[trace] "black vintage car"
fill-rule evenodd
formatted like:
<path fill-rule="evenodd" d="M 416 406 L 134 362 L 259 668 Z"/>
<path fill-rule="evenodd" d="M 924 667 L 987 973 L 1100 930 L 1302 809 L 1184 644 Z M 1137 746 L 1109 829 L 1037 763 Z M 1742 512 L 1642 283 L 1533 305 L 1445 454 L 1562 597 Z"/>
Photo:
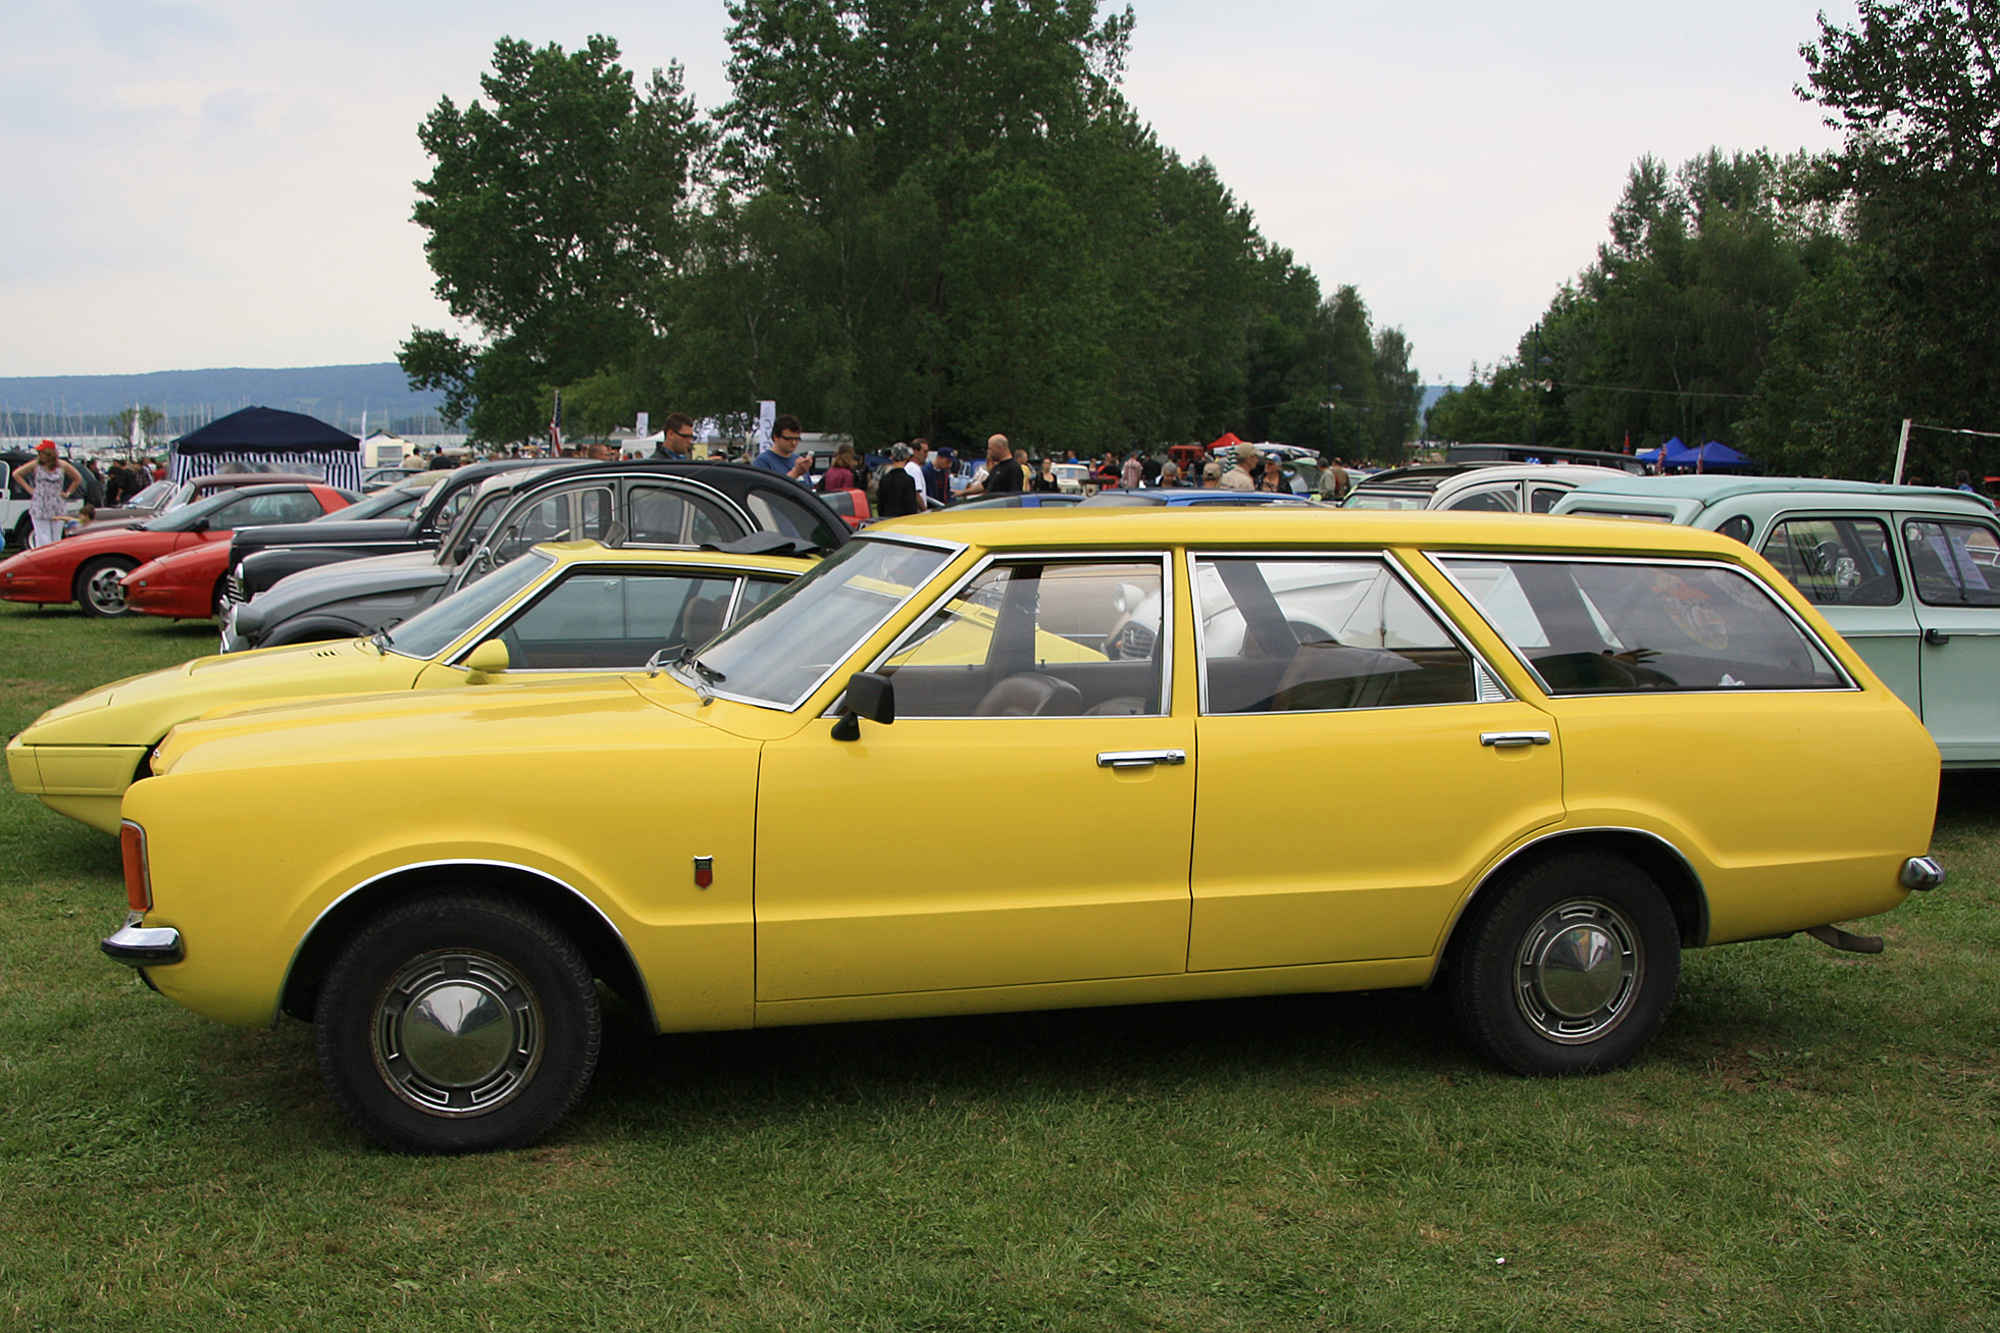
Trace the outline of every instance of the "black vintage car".
<path fill-rule="evenodd" d="M 305 569 L 372 556 L 434 550 L 481 483 L 493 476 L 528 467 L 557 465 L 565 461 L 519 459 L 478 463 L 454 470 L 433 487 L 414 512 L 407 517 L 263 526 L 239 530 L 231 541 L 229 599 L 234 602 L 246 601 L 289 575 Z"/>
<path fill-rule="evenodd" d="M 829 552 L 848 541 L 852 530 L 819 497 L 788 478 L 741 465 L 642 461 L 638 462 L 575 462 L 527 472 L 488 474 L 432 549 L 405 549 L 300 571 L 224 611 L 222 645 L 224 652 L 362 635 L 395 623 L 501 566 L 540 542 L 593 538 L 614 546 L 689 547 L 751 544 L 771 553 Z"/>

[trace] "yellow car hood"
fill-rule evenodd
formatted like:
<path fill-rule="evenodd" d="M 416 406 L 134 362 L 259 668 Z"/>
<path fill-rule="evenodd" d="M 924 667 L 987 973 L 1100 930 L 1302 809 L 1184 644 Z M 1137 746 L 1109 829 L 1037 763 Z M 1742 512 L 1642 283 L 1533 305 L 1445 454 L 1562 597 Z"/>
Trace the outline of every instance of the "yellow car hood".
<path fill-rule="evenodd" d="M 284 767 L 374 760 L 388 755 L 467 756 L 536 753 L 559 755 L 605 746 L 616 748 L 655 743 L 668 731 L 708 731 L 707 725 L 666 708 L 678 698 L 642 696 L 624 676 L 434 691 L 397 692 L 263 706 L 236 704 L 216 709 L 204 719 L 177 726 L 158 749 L 152 770 L 158 775 L 263 766 Z M 660 696 L 657 680 L 649 695 Z"/>
<path fill-rule="evenodd" d="M 20 734 L 22 744 L 151 746 L 176 725 L 227 702 L 286 699 L 307 696 L 410 689 L 427 662 L 379 652 L 367 640 L 309 643 L 230 655 L 204 657 L 183 665 L 113 682 L 50 709 Z"/>

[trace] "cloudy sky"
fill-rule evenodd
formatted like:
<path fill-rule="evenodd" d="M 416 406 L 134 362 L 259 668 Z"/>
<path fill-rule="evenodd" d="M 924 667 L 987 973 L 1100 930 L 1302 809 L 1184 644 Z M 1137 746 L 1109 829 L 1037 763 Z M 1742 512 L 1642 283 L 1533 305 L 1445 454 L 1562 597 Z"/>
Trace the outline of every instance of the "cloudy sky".
<path fill-rule="evenodd" d="M 413 131 L 442 94 L 467 101 L 498 35 L 573 46 L 594 31 L 617 37 L 632 68 L 683 62 L 697 100 L 713 106 L 725 95 L 722 0 L 402 0 L 295 0 L 0 0 L 0 376 L 113 373 L 226 366 L 292 366 L 389 360 L 411 327 L 444 324 L 410 215 L 414 182 L 430 169 Z M 1379 321 L 1405 329 L 1427 379 L 1445 383 L 1503 355 L 1564 279 L 1589 262 L 1631 161 L 1648 152 L 1675 163 L 1707 148 L 1829 148 L 1838 139 L 1793 92 L 1820 0 L 1689 0 L 1663 7 L 1610 0 L 1235 0 L 1133 0 L 1138 21 L 1125 91 L 1163 140 L 1190 159 L 1206 155 L 1275 242 L 1291 247 L 1327 285 L 1355 283 Z M 1851 24 L 1852 3 L 1833 0 L 1829 17 Z"/>

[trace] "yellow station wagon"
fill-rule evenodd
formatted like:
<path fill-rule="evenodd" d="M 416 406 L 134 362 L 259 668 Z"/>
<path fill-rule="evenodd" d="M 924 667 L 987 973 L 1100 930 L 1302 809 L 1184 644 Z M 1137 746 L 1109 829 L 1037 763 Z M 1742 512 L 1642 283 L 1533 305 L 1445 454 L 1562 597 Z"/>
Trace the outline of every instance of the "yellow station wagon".
<path fill-rule="evenodd" d="M 1637 1055 L 1669 1012 L 1683 948 L 1812 931 L 1836 946 L 1866 944 L 1831 925 L 1881 912 L 1942 878 L 1927 849 L 1940 771 L 1938 752 L 1914 716 L 1758 555 L 1710 532 L 1524 517 L 1301 512 L 1114 511 L 917 517 L 853 542 L 703 647 L 647 674 L 307 704 L 195 722 L 174 730 L 122 806 L 131 920 L 103 945 L 175 1002 L 230 1024 L 309 1018 L 333 1096 L 368 1134 L 406 1151 L 468 1151 L 527 1143 L 550 1130 L 584 1094 L 597 1058 L 599 979 L 668 1031 L 1279 993 L 1447 985 L 1472 1044 L 1504 1067 L 1530 1074 L 1606 1070 Z M 1059 817 L 996 825 L 973 847 L 937 845 L 906 813 L 946 794 Z M 1275 838 L 1260 815 L 1275 793 L 1330 813 L 1317 834 Z M 885 833 L 862 849 L 823 834 L 828 809 L 868 813 Z"/>

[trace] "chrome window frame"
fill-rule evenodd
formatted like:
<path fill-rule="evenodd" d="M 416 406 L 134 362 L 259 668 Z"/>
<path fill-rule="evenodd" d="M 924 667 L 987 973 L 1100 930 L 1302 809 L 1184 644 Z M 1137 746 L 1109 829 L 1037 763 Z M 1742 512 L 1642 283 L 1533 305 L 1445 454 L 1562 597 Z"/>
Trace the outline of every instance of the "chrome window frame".
<path fill-rule="evenodd" d="M 785 713 L 795 712 L 855 657 L 856 651 L 929 587 L 934 586 L 939 575 L 934 572 L 929 582 L 915 588 L 858 637 L 813 683 L 788 703 L 783 704 L 730 692 L 698 678 L 673 671 L 674 678 L 705 696 Z M 855 540 L 844 545 L 842 551 L 861 542 L 909 546 L 944 552 L 946 558 L 940 570 L 946 569 L 971 547 L 966 543 L 906 533 L 857 533 Z M 794 583 L 811 576 L 812 571 L 806 571 Z"/>
<path fill-rule="evenodd" d="M 1551 701 L 1588 697 L 1675 696 L 1695 694 L 1735 695 L 1796 695 L 1812 693 L 1860 692 L 1860 687 L 1837 655 L 1784 598 L 1751 571 L 1729 561 L 1697 556 L 1670 556 L 1534 553 L 1490 551 L 1426 551 L 1422 554 L 1463 597 Z M 1658 564 L 1721 570 L 1745 579 L 1767 598 L 1834 670 L 1841 683 L 1835 686 L 1759 687 L 1741 686 L 1686 687 L 1660 691 L 1640 690 L 1553 691 L 1521 649 L 1495 624 L 1482 605 L 1444 564 L 1448 560 L 1531 561 L 1540 563 L 1637 565 Z"/>
<path fill-rule="evenodd" d="M 1455 620 L 1411 575 L 1396 553 L 1386 548 L 1299 550 L 1295 548 L 1266 550 L 1187 549 L 1184 554 L 1189 581 L 1197 679 L 1197 717 L 1295 716 L 1445 707 L 1518 701 L 1501 676 L 1465 634 Z M 1371 705 L 1357 708 L 1281 710 L 1264 713 L 1211 712 L 1209 708 L 1206 645 L 1196 566 L 1201 559 L 1235 559 L 1305 561 L 1357 560 L 1378 562 L 1443 627 L 1448 638 L 1467 654 L 1473 669 L 1475 694 L 1472 699 L 1450 702 Z"/>
<path fill-rule="evenodd" d="M 995 564 L 1108 562 L 1157 562 L 1161 567 L 1160 693 L 1161 711 L 1130 716 L 1158 719 L 1172 717 L 1173 664 L 1174 552 L 1170 549 L 1154 548 L 1140 551 L 1097 550 L 1045 552 L 991 551 L 978 561 L 941 596 L 933 600 L 927 612 L 948 603 Z M 877 671 L 915 636 L 930 617 L 921 614 L 862 670 Z M 908 719 L 914 721 L 1020 721 L 1025 719 L 952 715 L 927 715 Z M 825 717 L 837 717 L 844 699 L 844 690 L 821 715 Z M 1116 715 L 1098 715 L 1105 721 L 1121 720 Z"/>

